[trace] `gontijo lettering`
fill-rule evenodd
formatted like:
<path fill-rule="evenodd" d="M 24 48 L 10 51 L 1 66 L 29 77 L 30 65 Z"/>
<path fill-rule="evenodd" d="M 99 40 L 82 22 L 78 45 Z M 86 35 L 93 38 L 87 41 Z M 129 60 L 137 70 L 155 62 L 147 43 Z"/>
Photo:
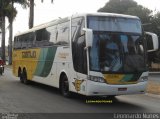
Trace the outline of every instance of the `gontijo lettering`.
<path fill-rule="evenodd" d="M 22 53 L 22 58 L 36 58 L 36 51 L 25 51 L 23 52 Z"/>

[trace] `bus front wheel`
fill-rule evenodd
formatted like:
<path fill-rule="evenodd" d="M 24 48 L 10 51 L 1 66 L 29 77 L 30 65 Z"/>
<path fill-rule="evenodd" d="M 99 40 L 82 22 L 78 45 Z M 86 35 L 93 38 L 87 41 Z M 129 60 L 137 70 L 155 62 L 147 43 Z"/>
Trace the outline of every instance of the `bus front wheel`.
<path fill-rule="evenodd" d="M 60 84 L 60 88 L 61 94 L 65 97 L 70 97 L 69 84 L 68 79 L 66 75 L 62 76 Z"/>

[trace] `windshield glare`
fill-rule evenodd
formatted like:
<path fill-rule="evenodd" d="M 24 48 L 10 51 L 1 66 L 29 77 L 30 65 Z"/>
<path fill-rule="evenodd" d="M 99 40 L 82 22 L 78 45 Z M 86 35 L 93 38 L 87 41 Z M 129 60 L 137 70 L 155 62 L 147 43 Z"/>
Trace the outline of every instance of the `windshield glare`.
<path fill-rule="evenodd" d="M 141 23 L 139 19 L 124 18 L 120 17 L 106 17 L 102 16 L 104 17 L 100 16 L 89 16 L 88 19 L 88 28 L 93 29 L 95 31 L 108 31 L 121 32 L 136 33 L 142 33 L 141 27 Z"/>
<path fill-rule="evenodd" d="M 144 50 L 144 46 L 140 35 L 126 34 L 103 32 L 94 31 L 94 34 L 93 45 L 90 49 L 89 51 L 90 63 L 90 69 L 96 71 L 115 72 L 132 72 L 142 71 L 146 70 L 145 59 L 144 54 L 145 56 Z"/>

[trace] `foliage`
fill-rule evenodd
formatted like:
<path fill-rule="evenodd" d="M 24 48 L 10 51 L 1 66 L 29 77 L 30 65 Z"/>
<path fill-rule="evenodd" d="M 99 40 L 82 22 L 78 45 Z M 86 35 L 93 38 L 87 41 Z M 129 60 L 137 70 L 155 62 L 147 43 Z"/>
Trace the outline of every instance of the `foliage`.
<path fill-rule="evenodd" d="M 99 9 L 98 12 L 105 12 L 118 13 L 123 14 L 134 15 L 140 17 L 140 18 L 142 22 L 142 23 L 146 23 L 150 22 L 150 20 L 152 16 L 152 11 L 150 10 L 149 9 L 137 4 L 135 1 L 131 0 L 111 0 L 107 3 L 106 3 L 104 7 Z"/>
<path fill-rule="evenodd" d="M 12 39 L 13 29 L 12 24 L 13 20 L 16 16 L 17 12 L 16 8 L 14 8 L 13 4 L 16 3 L 17 3 L 21 4 L 23 8 L 26 8 L 28 4 L 28 0 L 0 0 L 0 17 L 2 21 L 0 23 L 0 27 L 2 31 L 2 37 L 1 44 L 2 48 L 1 46 L 2 52 L 2 58 L 5 62 L 5 17 L 7 17 L 9 21 L 10 25 L 9 26 L 9 47 L 10 45 L 9 50 L 9 61 L 10 59 L 9 63 L 11 61 L 12 57 L 11 58 L 12 54 Z"/>
<path fill-rule="evenodd" d="M 13 20 L 16 16 L 17 12 L 16 8 L 13 7 L 12 9 L 12 1 L 13 3 L 17 3 L 21 5 L 22 5 L 23 8 L 26 8 L 28 5 L 28 1 L 26 0 L 0 0 L 0 17 L 7 17 L 9 19 L 9 23 L 12 19 L 13 16 Z"/>
<path fill-rule="evenodd" d="M 150 21 L 152 17 L 152 11 L 147 8 L 144 7 L 140 5 L 137 5 L 137 6 L 129 8 L 126 12 L 125 14 L 133 15 L 137 16 L 141 19 L 142 23 L 150 23 Z"/>
<path fill-rule="evenodd" d="M 12 6 L 13 5 L 9 4 L 4 8 L 4 13 L 7 18 L 8 18 L 9 22 L 10 23 L 12 19 L 12 16 L 14 20 L 15 16 L 16 18 L 17 12 L 16 8 L 13 8 L 12 10 Z"/>
<path fill-rule="evenodd" d="M 108 0 L 110 1 L 106 3 L 104 7 L 99 9 L 98 12 L 110 12 L 124 14 L 126 11 L 127 10 L 130 8 L 137 6 L 137 3 L 131 0 Z"/>

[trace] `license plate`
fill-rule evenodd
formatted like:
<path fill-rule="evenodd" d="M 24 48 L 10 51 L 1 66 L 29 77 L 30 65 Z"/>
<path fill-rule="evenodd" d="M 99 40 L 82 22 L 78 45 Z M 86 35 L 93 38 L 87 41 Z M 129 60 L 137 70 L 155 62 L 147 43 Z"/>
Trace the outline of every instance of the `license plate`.
<path fill-rule="evenodd" d="M 127 91 L 127 88 L 118 88 L 118 91 Z"/>

